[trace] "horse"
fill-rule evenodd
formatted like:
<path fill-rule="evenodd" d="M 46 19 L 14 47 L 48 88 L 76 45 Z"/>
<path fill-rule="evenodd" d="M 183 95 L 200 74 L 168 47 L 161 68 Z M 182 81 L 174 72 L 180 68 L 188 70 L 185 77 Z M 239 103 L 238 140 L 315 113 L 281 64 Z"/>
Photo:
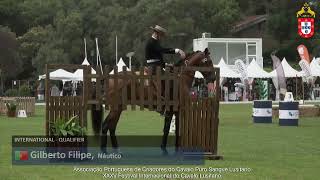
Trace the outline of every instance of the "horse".
<path fill-rule="evenodd" d="M 122 111 L 121 105 L 117 108 L 113 108 L 111 107 L 108 115 L 102 123 L 103 112 L 103 108 L 97 109 L 94 104 L 91 108 L 92 125 L 95 135 L 102 134 L 101 139 L 101 143 L 100 147 L 102 152 L 106 152 L 107 142 L 107 136 L 108 130 L 110 135 L 112 148 L 114 149 L 118 149 L 118 144 L 116 136 L 116 130 L 117 124 L 120 118 Z M 177 61 L 179 62 L 174 65 L 179 66 L 184 66 L 207 67 L 214 67 L 211 59 L 209 50 L 206 48 L 203 52 L 197 51 L 187 55 L 187 57 L 183 60 Z M 166 146 L 170 128 L 170 126 L 173 115 L 175 115 L 176 119 L 175 121 L 176 129 L 175 133 L 176 137 L 175 142 L 175 148 L 178 149 L 179 147 L 179 139 L 178 141 L 179 133 L 179 106 L 177 111 L 170 110 L 165 112 L 165 116 L 161 146 L 162 151 L 167 154 Z M 183 82 L 178 83 L 182 86 L 182 91 L 185 95 L 189 94 L 190 89 L 194 78 L 194 71 L 189 70 L 187 71 L 183 71 L 178 75 L 183 76 Z M 127 85 L 122 82 L 118 82 L 120 89 L 115 89 L 111 78 L 109 82 L 108 97 L 114 96 L 116 91 L 121 91 L 121 87 Z M 213 76 L 212 72 L 202 72 L 206 80 L 213 85 L 215 80 Z M 154 88 L 155 91 L 163 91 L 163 89 Z"/>

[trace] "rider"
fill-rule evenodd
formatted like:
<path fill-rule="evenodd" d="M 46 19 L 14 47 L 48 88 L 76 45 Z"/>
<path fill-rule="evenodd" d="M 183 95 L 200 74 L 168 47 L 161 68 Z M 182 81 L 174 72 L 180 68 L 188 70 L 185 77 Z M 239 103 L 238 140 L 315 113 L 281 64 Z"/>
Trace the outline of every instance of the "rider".
<path fill-rule="evenodd" d="M 165 48 L 160 45 L 160 41 L 165 35 L 167 31 L 166 29 L 158 25 L 153 26 L 155 27 L 150 27 L 153 31 L 151 38 L 147 41 L 147 43 L 145 47 L 145 56 L 148 68 L 153 72 L 151 73 L 155 75 L 157 67 L 161 67 L 161 69 L 165 67 L 165 63 L 163 59 L 163 54 L 179 54 L 181 58 L 181 59 L 185 59 L 186 55 L 185 55 L 184 51 L 181 50 L 176 48 L 177 49 L 169 48 Z"/>
<path fill-rule="evenodd" d="M 161 69 L 165 68 L 165 63 L 163 59 L 163 54 L 180 54 L 181 59 L 185 59 L 186 55 L 185 55 L 184 51 L 181 50 L 176 48 L 177 49 L 169 48 L 165 48 L 160 45 L 160 41 L 165 35 L 167 31 L 166 29 L 158 25 L 153 26 L 155 27 L 149 27 L 151 28 L 153 32 L 151 37 L 147 42 L 146 46 L 145 47 L 145 54 L 146 62 L 150 73 L 150 70 L 153 76 L 154 74 L 155 76 L 157 67 L 160 67 L 161 71 L 164 71 Z M 162 82 L 161 90 L 162 92 L 164 89 L 164 82 Z M 162 108 L 162 110 L 158 112 L 161 114 L 165 113 L 164 112 L 164 108 Z M 163 95 L 163 91 L 161 94 Z"/>

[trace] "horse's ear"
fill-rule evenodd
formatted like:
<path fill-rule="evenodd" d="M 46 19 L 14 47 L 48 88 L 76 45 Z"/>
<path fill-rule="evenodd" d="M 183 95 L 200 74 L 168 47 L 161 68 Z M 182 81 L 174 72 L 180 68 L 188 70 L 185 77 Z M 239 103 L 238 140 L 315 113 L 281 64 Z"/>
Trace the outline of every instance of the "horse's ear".
<path fill-rule="evenodd" d="M 210 53 L 208 49 L 209 48 L 205 48 L 204 53 L 206 54 L 204 55 L 209 55 Z"/>

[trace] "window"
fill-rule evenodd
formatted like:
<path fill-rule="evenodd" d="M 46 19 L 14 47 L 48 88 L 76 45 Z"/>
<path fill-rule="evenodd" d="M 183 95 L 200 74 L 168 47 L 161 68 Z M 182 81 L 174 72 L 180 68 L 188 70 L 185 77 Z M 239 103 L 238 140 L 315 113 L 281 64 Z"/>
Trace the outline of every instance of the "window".
<path fill-rule="evenodd" d="M 256 46 L 248 45 L 248 55 L 256 55 Z"/>
<path fill-rule="evenodd" d="M 234 65 L 235 61 L 239 59 L 243 60 L 245 64 L 249 64 L 252 60 L 253 59 L 257 60 L 258 54 L 257 56 L 258 51 L 257 46 L 257 42 L 236 41 L 234 41 L 230 40 L 230 41 L 226 40 L 225 42 L 208 42 L 208 47 L 210 51 L 212 60 L 213 59 L 213 64 L 218 64 L 221 58 L 223 58 L 228 65 Z"/>
<path fill-rule="evenodd" d="M 213 64 L 217 64 L 219 63 L 221 58 L 222 58 L 226 61 L 227 60 L 226 56 L 227 58 L 226 51 L 226 43 L 224 42 L 209 42 L 208 44 L 208 48 L 209 48 L 211 55 L 212 60 L 213 58 Z"/>
<path fill-rule="evenodd" d="M 247 61 L 248 65 L 253 59 L 257 60 L 257 56 L 256 47 L 257 49 L 256 43 L 247 43 L 248 51 L 247 55 L 248 63 Z"/>
<path fill-rule="evenodd" d="M 246 58 L 246 43 L 228 43 L 228 57 L 227 61 L 228 60 L 227 64 L 232 65 L 234 65 L 236 60 L 239 59 L 243 60 L 243 62 Z"/>

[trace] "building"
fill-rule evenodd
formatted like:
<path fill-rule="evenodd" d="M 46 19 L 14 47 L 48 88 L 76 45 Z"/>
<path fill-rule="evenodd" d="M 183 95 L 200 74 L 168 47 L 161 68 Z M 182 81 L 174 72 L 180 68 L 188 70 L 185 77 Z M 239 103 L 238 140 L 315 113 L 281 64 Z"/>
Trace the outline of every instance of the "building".
<path fill-rule="evenodd" d="M 210 33 L 203 33 L 202 38 L 196 39 L 193 40 L 193 50 L 203 50 L 208 47 L 211 53 L 214 60 L 214 64 L 218 64 L 221 58 L 224 58 L 225 62 L 229 65 L 234 65 L 235 60 L 239 59 L 243 60 L 248 65 L 252 59 L 256 59 L 259 66 L 263 68 L 263 53 L 262 46 L 266 49 L 272 49 L 272 47 L 276 46 L 277 42 L 275 42 L 273 38 L 269 37 L 268 33 L 266 31 L 266 26 L 267 15 L 255 15 L 251 16 L 245 17 L 240 21 L 238 21 L 226 35 L 229 38 L 211 38 Z"/>
<path fill-rule="evenodd" d="M 194 39 L 193 42 L 193 50 L 195 51 L 199 50 L 203 51 L 205 48 L 209 48 L 214 64 L 218 64 L 222 57 L 228 65 L 234 65 L 235 61 L 239 59 L 243 60 L 248 66 L 252 59 L 256 59 L 259 66 L 263 67 L 262 46 L 262 38 L 209 38 L 204 35 L 202 38 Z"/>

